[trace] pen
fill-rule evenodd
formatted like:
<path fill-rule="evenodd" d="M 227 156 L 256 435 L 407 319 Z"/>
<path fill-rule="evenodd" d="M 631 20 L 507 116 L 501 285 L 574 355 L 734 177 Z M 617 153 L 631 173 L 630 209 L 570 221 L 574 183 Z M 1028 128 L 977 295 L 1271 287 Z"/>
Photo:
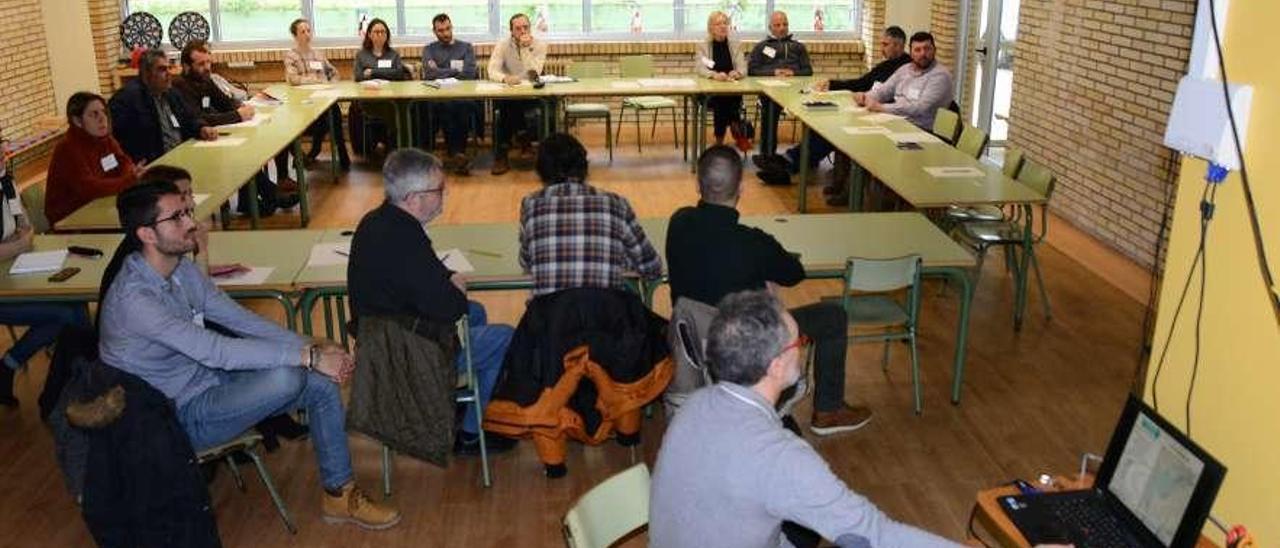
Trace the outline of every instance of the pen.
<path fill-rule="evenodd" d="M 500 258 L 503 256 L 497 253 L 486 251 L 479 250 L 475 249 L 465 249 L 464 251 L 477 255 L 496 258 Z"/>
<path fill-rule="evenodd" d="M 339 249 L 334 249 L 334 252 L 339 255 L 346 257 L 349 257 L 350 255 L 349 251 L 347 251 Z"/>

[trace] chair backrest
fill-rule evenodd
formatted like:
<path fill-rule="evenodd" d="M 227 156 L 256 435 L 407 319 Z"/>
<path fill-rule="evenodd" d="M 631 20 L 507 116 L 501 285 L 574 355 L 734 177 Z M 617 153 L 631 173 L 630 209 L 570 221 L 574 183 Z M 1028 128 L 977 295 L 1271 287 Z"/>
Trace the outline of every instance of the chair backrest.
<path fill-rule="evenodd" d="M 956 137 L 960 127 L 960 119 L 957 113 L 948 109 L 940 108 L 936 111 L 932 132 L 937 136 L 950 144 L 955 143 Z"/>
<path fill-rule="evenodd" d="M 716 313 L 716 308 L 696 300 L 681 296 L 672 308 L 670 325 L 668 331 L 668 341 L 676 370 L 670 383 L 664 393 L 664 400 L 669 418 L 676 413 L 691 393 L 713 382 L 710 372 L 705 363 L 705 341 L 710 324 Z"/>
<path fill-rule="evenodd" d="M 584 494 L 568 512 L 563 521 L 566 544 L 572 548 L 605 548 L 649 522 L 650 474 L 646 464 L 640 463 L 607 479 Z"/>
<path fill-rule="evenodd" d="M 1017 178 L 1024 161 L 1024 154 L 1020 149 L 1013 147 L 1006 148 L 1002 170 L 1004 175 L 1009 178 Z"/>
<path fill-rule="evenodd" d="M 985 150 L 989 140 L 988 134 L 979 128 L 965 124 L 955 145 L 957 149 L 975 158 L 980 158 Z"/>
<path fill-rule="evenodd" d="M 1056 178 L 1050 169 L 1036 162 L 1029 159 L 1025 159 L 1016 179 L 1023 184 L 1044 195 L 1047 201 L 1051 196 L 1056 182 Z"/>
<path fill-rule="evenodd" d="M 648 78 L 653 76 L 654 72 L 653 63 L 653 59 L 651 55 L 637 55 L 633 56 L 624 56 L 619 59 L 619 63 L 620 73 L 622 78 Z"/>
<path fill-rule="evenodd" d="M 21 193 L 21 197 L 27 217 L 36 233 L 41 234 L 49 232 L 50 227 L 45 212 L 45 188 L 44 183 L 36 183 L 28 186 Z"/>
<path fill-rule="evenodd" d="M 886 292 L 914 286 L 919 278 L 921 259 L 919 255 L 914 254 L 901 257 L 888 259 L 874 259 L 851 257 L 847 259 L 845 277 L 846 291 L 873 292 Z"/>
<path fill-rule="evenodd" d="M 584 78 L 603 78 L 605 75 L 605 63 L 597 61 L 575 61 L 566 67 L 566 75 L 570 77 L 579 79 Z"/>

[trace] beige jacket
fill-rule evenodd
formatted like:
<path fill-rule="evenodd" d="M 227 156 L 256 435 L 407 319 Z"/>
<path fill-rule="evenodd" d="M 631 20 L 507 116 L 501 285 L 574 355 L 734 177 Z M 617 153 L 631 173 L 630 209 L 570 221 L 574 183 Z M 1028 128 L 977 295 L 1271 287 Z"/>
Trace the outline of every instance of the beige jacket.
<path fill-rule="evenodd" d="M 338 75 L 336 69 L 318 49 L 312 49 L 305 53 L 299 52 L 296 48 L 286 51 L 284 56 L 285 78 L 290 85 L 321 83 L 329 82 L 337 79 Z"/>
<path fill-rule="evenodd" d="M 702 77 L 709 78 L 713 76 L 713 71 L 708 66 L 712 64 L 712 41 L 709 39 L 696 43 L 694 62 L 697 74 Z M 740 75 L 747 76 L 747 66 L 744 54 L 737 36 L 731 33 L 727 39 L 730 49 L 730 55 L 734 70 L 738 71 Z"/>
<path fill-rule="evenodd" d="M 488 77 L 491 81 L 502 82 L 508 76 L 517 76 L 525 80 L 528 71 L 532 70 L 541 74 L 546 59 L 547 49 L 547 43 L 535 37 L 534 41 L 530 46 L 522 48 L 517 46 L 514 39 L 508 38 L 495 44 L 490 57 L 488 67 Z"/>

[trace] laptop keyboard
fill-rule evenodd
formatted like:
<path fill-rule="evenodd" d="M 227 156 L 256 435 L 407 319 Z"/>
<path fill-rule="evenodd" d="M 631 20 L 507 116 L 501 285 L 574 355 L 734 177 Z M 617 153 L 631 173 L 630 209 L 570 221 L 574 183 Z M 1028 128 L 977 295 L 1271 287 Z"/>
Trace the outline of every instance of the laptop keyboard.
<path fill-rule="evenodd" d="M 1056 521 L 1069 531 L 1073 540 L 1078 548 L 1126 548 L 1134 545 L 1116 518 L 1097 505 L 1095 500 L 1085 497 L 1050 497 L 1043 500 L 1045 508 Z"/>

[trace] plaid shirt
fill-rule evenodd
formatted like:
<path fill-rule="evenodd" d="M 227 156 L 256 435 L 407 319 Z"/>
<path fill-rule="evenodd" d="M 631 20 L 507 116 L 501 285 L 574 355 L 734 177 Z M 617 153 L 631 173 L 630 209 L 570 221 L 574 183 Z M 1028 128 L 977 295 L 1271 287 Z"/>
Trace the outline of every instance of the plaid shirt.
<path fill-rule="evenodd" d="M 563 289 L 582 287 L 623 288 L 623 273 L 634 272 L 647 279 L 656 279 L 662 275 L 662 261 L 646 237 L 627 201 L 618 195 L 576 183 L 561 183 L 549 186 L 524 198 L 522 203 L 520 226 L 520 262 L 523 269 L 534 276 L 533 295 L 537 296 Z"/>

